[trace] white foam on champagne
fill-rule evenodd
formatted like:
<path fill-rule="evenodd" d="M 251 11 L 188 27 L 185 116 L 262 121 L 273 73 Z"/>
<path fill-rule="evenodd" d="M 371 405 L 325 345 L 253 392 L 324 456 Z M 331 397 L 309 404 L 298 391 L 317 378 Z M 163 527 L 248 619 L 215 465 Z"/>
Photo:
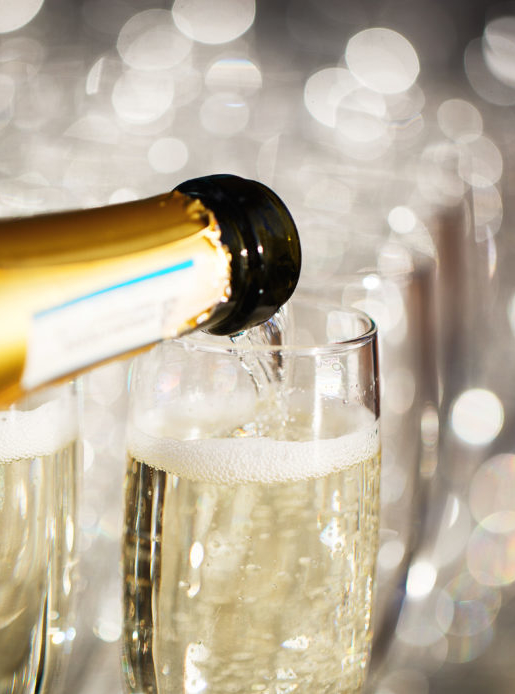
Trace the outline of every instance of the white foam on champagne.
<path fill-rule="evenodd" d="M 16 410 L 0 411 L 0 464 L 42 456 L 49 455 L 63 448 L 77 437 L 76 402 L 74 398 L 60 399 L 51 400 L 32 410 Z"/>
<path fill-rule="evenodd" d="M 287 441 L 264 437 L 210 438 L 187 440 L 151 435 L 133 427 L 128 436 L 128 449 L 131 456 L 141 462 L 173 474 L 195 481 L 213 482 L 223 484 L 235 484 L 253 482 L 274 483 L 322 477 L 370 459 L 379 453 L 379 423 L 368 409 L 359 408 L 359 428 L 336 438 L 302 441 Z"/>

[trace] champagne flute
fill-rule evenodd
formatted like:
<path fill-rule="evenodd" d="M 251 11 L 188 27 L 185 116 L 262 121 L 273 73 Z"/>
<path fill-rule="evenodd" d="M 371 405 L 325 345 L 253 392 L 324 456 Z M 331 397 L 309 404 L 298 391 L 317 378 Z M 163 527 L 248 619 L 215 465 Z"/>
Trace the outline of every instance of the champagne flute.
<path fill-rule="evenodd" d="M 127 440 L 128 450 L 123 557 L 124 575 L 124 627 L 123 668 L 126 692 L 204 692 L 208 694 L 237 692 L 356 693 L 363 688 L 370 653 L 372 604 L 379 517 L 379 485 L 378 384 L 375 325 L 364 313 L 297 300 L 292 307 L 294 330 L 284 343 L 265 344 L 259 339 L 231 340 L 199 335 L 162 345 L 137 359 L 132 372 Z"/>
<path fill-rule="evenodd" d="M 57 693 L 65 671 L 74 636 L 74 607 L 76 548 L 78 470 L 80 461 L 80 448 L 78 442 L 78 412 L 74 384 L 65 384 L 27 397 L 0 414 L 0 691 L 5 694 Z"/>

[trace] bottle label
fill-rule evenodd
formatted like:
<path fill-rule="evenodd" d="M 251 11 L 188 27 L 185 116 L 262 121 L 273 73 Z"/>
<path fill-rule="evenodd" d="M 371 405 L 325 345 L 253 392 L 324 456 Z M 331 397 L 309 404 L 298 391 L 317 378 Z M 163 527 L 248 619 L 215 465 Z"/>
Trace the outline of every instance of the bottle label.
<path fill-rule="evenodd" d="M 190 320 L 215 306 L 224 294 L 225 282 L 202 284 L 201 276 L 210 272 L 209 258 L 202 255 L 198 257 L 187 258 L 181 262 L 108 286 L 104 286 L 38 312 L 33 316 L 22 382 L 22 386 L 28 390 L 47 382 L 126 352 L 131 351 L 185 331 Z"/>

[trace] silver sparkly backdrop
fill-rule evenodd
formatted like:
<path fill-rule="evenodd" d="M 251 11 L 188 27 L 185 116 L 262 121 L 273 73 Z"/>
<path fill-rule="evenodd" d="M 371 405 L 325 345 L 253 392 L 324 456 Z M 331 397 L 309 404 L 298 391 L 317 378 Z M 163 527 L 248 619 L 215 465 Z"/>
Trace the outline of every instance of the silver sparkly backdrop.
<path fill-rule="evenodd" d="M 260 180 L 274 188 L 289 206 L 299 226 L 304 249 L 303 290 L 337 298 L 371 312 L 381 330 L 384 456 L 377 632 L 369 690 L 373 694 L 441 694 L 462 688 L 470 693 L 512 694 L 515 685 L 512 644 L 515 634 L 515 284 L 513 230 L 515 166 L 515 5 L 510 3 L 379 0 L 346 3 L 339 0 L 241 0 L 111 1 L 0 0 L 0 216 L 115 203 L 163 192 L 190 177 L 225 171 Z M 77 624 L 67 635 L 74 646 L 62 692 L 121 694 L 120 656 L 121 620 L 119 554 L 122 513 L 127 362 L 121 362 L 96 370 L 83 379 L 84 472 L 82 486 Z"/>

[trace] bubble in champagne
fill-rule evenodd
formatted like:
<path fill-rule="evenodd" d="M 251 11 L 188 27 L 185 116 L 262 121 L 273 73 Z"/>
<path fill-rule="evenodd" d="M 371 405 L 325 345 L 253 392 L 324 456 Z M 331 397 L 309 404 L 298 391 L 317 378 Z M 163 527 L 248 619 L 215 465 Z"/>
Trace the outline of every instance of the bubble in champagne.
<path fill-rule="evenodd" d="M 73 402 L 67 401 L 52 400 L 32 410 L 23 411 L 19 410 L 12 410 L 0 412 L 0 464 L 14 460 L 26 459 L 31 457 L 48 455 L 62 448 L 77 437 L 77 433 Z"/>
<path fill-rule="evenodd" d="M 272 483 L 321 477 L 377 456 L 379 443 L 378 424 L 374 419 L 374 414 L 364 407 L 349 406 L 344 409 L 346 417 L 339 428 L 343 431 L 348 427 L 352 432 L 328 439 L 305 441 L 283 441 L 265 437 L 216 438 L 191 440 L 179 440 L 157 431 L 151 433 L 133 427 L 129 435 L 128 450 L 133 457 L 152 466 L 191 480 L 232 484 L 254 482 Z M 170 411 L 167 420 L 172 421 L 175 415 Z M 150 412 L 147 423 L 151 423 L 153 419 Z"/>

